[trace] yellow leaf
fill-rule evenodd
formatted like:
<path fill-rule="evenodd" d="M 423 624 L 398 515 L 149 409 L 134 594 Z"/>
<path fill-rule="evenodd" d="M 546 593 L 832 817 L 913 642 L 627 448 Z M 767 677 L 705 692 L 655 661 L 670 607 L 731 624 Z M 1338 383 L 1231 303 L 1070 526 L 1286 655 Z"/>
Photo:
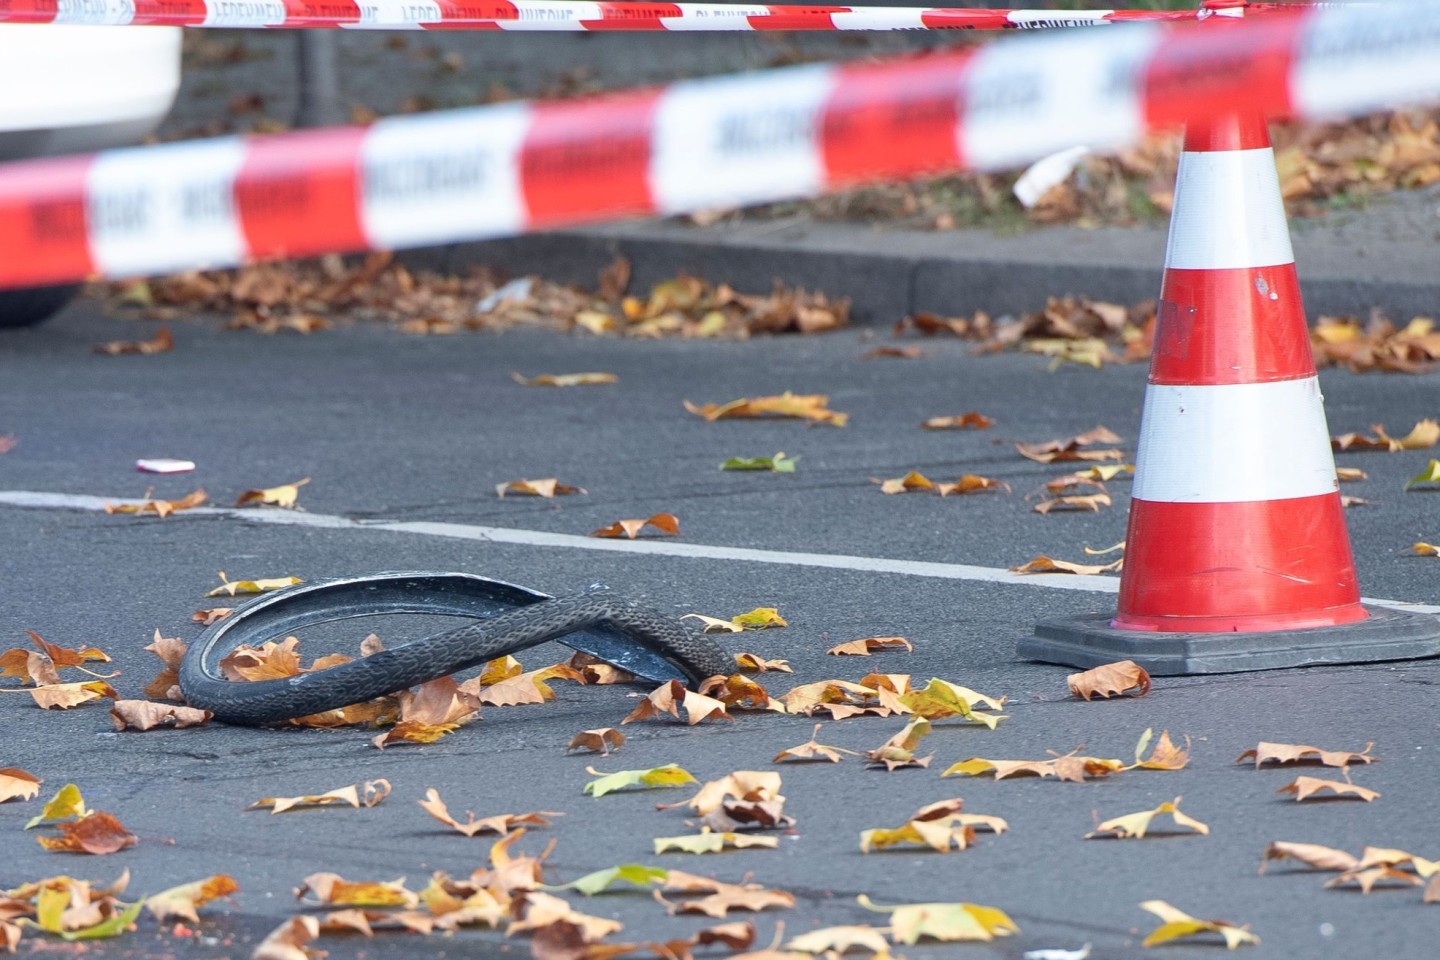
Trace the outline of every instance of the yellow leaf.
<path fill-rule="evenodd" d="M 935 490 L 943 497 L 953 494 L 961 495 L 981 492 L 989 490 L 1002 490 L 1008 493 L 1011 489 L 1008 483 L 990 478 L 972 474 L 964 474 L 954 483 L 935 483 Z"/>
<path fill-rule="evenodd" d="M 1180 798 L 1176 797 L 1174 801 L 1163 803 L 1153 809 L 1111 819 L 1098 824 L 1095 830 L 1085 835 L 1085 839 L 1099 838 L 1107 834 L 1119 839 L 1132 838 L 1144 838 L 1154 817 L 1164 814 L 1169 814 L 1177 826 L 1187 828 L 1194 832 L 1208 836 L 1209 830 L 1207 825 L 1182 813 L 1178 806 Z"/>
<path fill-rule="evenodd" d="M 655 855 L 673 851 L 696 854 L 715 853 L 727 848 L 774 848 L 778 846 L 778 838 L 728 832 L 712 832 L 707 830 L 699 834 L 682 836 L 655 838 L 653 842 Z"/>
<path fill-rule="evenodd" d="M 145 899 L 144 904 L 157 921 L 163 923 L 170 917 L 177 916 L 196 924 L 200 921 L 196 909 L 217 898 L 228 896 L 238 891 L 238 885 L 232 877 L 221 873 L 202 880 L 170 888 Z"/>
<path fill-rule="evenodd" d="M 421 721 L 402 720 L 391 727 L 385 732 L 372 739 L 372 744 L 382 750 L 390 744 L 403 742 L 427 744 L 435 742 L 459 728 L 461 724 L 457 722 L 429 723 Z"/>
<path fill-rule="evenodd" d="M 663 766 L 642 770 L 628 770 L 606 775 L 588 766 L 585 770 L 598 779 L 585 784 L 582 792 L 598 799 L 606 794 L 626 787 L 637 786 L 649 789 L 680 787 L 686 783 L 699 783 L 689 772 L 675 764 L 668 764 Z"/>
<path fill-rule="evenodd" d="M 235 503 L 237 507 L 253 503 L 255 504 L 291 508 L 295 507 L 300 487 L 309 483 L 312 478 L 306 477 L 297 481 L 270 488 L 252 489 L 242 492 Z"/>
<path fill-rule="evenodd" d="M 744 629 L 753 630 L 788 627 L 787 621 L 778 614 L 777 608 L 758 607 L 749 612 L 737 615 L 732 618 L 732 623 Z"/>
<path fill-rule="evenodd" d="M 1151 932 L 1142 943 L 1143 948 L 1153 946 L 1202 933 L 1217 933 L 1223 938 L 1228 948 L 1233 949 L 1243 944 L 1259 945 L 1260 939 L 1248 931 L 1248 927 L 1238 927 L 1225 921 L 1196 919 L 1161 900 L 1150 900 L 1140 904 L 1141 908 L 1159 917 L 1163 925 Z"/>
<path fill-rule="evenodd" d="M 907 766 L 926 767 L 934 755 L 917 759 L 914 752 L 920 741 L 931 732 L 931 723 L 921 715 L 909 720 L 905 727 L 878 747 L 865 754 L 867 761 L 871 764 L 884 765 L 888 771 Z"/>
<path fill-rule="evenodd" d="M 527 378 L 517 372 L 512 374 L 513 379 L 524 386 L 567 387 L 582 385 L 598 385 L 618 383 L 618 376 L 612 373 L 602 372 L 587 372 L 555 375 L 545 374 Z"/>
<path fill-rule="evenodd" d="M 762 673 L 772 671 L 794 673 L 788 661 L 781 659 L 766 659 L 749 652 L 734 653 L 734 659 L 741 670 Z M 729 621 L 720 621 L 726 623 Z"/>
<path fill-rule="evenodd" d="M 911 471 L 904 476 L 880 481 L 881 493 L 890 495 L 921 490 L 935 490 L 935 484 L 921 473 L 915 471 Z"/>
<path fill-rule="evenodd" d="M 1182 769 L 1188 764 L 1190 741 L 1186 736 L 1186 748 L 1180 748 L 1169 739 L 1168 730 L 1163 730 L 1149 757 L 1144 757 L 1145 750 L 1149 743 L 1153 732 L 1151 728 L 1147 728 L 1137 745 L 1135 753 L 1135 763 L 1131 765 L 1131 769 L 1137 768 L 1170 771 Z"/>
<path fill-rule="evenodd" d="M 118 692 L 106 682 L 102 680 L 93 681 L 49 684 L 33 687 L 26 690 L 41 709 L 69 709 L 84 703 L 104 698 L 119 700 Z"/>
<path fill-rule="evenodd" d="M 270 579 L 229 581 L 222 570 L 219 575 L 222 582 L 221 586 L 213 589 L 205 594 L 206 597 L 225 596 L 233 597 L 239 594 L 254 594 L 277 590 L 305 582 L 293 576 Z"/>
<path fill-rule="evenodd" d="M 86 808 L 79 788 L 75 784 L 70 783 L 61 788 L 45 805 L 40 813 L 27 822 L 24 829 L 28 830 L 42 823 L 50 823 L 88 816 L 92 811 Z"/>
<path fill-rule="evenodd" d="M 688 411 L 710 421 L 732 418 L 780 417 L 804 419 L 843 427 L 848 419 L 848 414 L 828 410 L 828 395 L 798 395 L 788 392 L 780 395 L 738 399 L 725 404 L 707 404 L 699 406 L 692 404 L 687 400 L 683 403 Z"/>
<path fill-rule="evenodd" d="M 890 907 L 875 904 L 863 894 L 856 898 L 861 906 L 873 911 L 890 913 L 892 936 L 896 942 L 913 945 L 926 938 L 947 942 L 989 942 L 1000 936 L 1006 936 L 1019 932 L 1018 926 L 1002 911 L 996 908 L 969 903 L 929 903 L 902 905 Z"/>
<path fill-rule="evenodd" d="M 320 872 L 306 877 L 295 893 L 296 898 L 311 904 L 340 905 L 367 907 L 415 907 L 419 902 L 416 894 L 405 887 L 403 878 L 387 882 L 363 881 L 347 881 L 336 873 Z"/>
<path fill-rule="evenodd" d="M 974 709 L 982 705 L 994 710 L 1002 709 L 1005 698 L 993 698 L 937 678 L 932 678 L 924 688 L 908 692 L 898 697 L 898 704 L 916 714 L 931 719 L 940 719 L 960 717 L 968 721 L 982 724 L 992 731 L 1006 715 L 987 713 Z"/>

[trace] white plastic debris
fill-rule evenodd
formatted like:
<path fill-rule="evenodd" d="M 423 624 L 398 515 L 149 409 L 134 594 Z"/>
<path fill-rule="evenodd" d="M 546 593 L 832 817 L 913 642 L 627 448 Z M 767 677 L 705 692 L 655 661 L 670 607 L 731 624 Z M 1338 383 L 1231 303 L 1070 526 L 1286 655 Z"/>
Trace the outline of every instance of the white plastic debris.
<path fill-rule="evenodd" d="M 480 313 L 488 313 L 494 311 L 506 302 L 524 300 L 530 296 L 533 288 L 533 277 L 524 277 L 511 280 L 495 290 L 476 303 L 476 311 Z"/>
<path fill-rule="evenodd" d="M 1087 943 L 1077 950 L 1053 949 L 1043 949 L 1027 951 L 1023 956 L 1025 960 L 1086 960 L 1091 954 L 1091 944 Z"/>
<path fill-rule="evenodd" d="M 140 459 L 136 461 L 136 469 L 141 472 L 160 474 L 173 474 L 190 472 L 195 469 L 196 465 L 193 461 L 167 458 L 156 458 L 152 459 Z"/>
<path fill-rule="evenodd" d="M 1013 189 L 1015 196 L 1026 209 L 1033 208 L 1050 188 L 1065 182 L 1083 157 L 1090 153 L 1088 146 L 1076 146 L 1050 155 L 1035 162 L 1016 180 Z"/>

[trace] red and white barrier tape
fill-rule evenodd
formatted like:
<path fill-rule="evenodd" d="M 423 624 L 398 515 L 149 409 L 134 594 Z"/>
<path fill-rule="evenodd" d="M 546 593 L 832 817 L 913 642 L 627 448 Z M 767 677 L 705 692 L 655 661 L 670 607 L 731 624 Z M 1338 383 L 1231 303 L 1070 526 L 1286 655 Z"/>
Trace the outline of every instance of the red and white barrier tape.
<path fill-rule="evenodd" d="M 563 102 L 519 103 L 384 119 L 368 128 L 346 127 L 253 138 L 223 138 L 0 166 L 0 288 L 100 276 L 119 276 L 347 250 L 389 249 L 499 236 L 636 215 L 664 215 L 807 196 L 867 182 L 963 168 L 996 169 L 1015 166 L 1080 143 L 1100 150 L 1132 142 L 1147 131 L 1223 114 L 1236 103 L 1265 116 L 1317 117 L 1360 114 L 1398 103 L 1440 100 L 1440 0 L 1412 0 L 1359 9 L 1323 8 L 1244 21 L 1127 25 L 1104 31 L 1061 31 L 1002 39 L 978 49 L 876 63 L 805 66 L 677 83 L 660 89 Z"/>
<path fill-rule="evenodd" d="M 1237 17 L 1294 4 L 1246 3 L 1242 0 L 1211 0 L 1199 9 L 1174 11 L 1132 10 L 1075 11 L 855 6 L 812 6 L 611 2 L 579 2 L 575 0 L 0 0 L 0 22 L 53 23 L 100 25 L 159 25 L 224 28 L 471 29 L 519 31 L 813 31 L 986 30 L 1092 26 L 1123 21 L 1194 21 L 1216 16 Z"/>

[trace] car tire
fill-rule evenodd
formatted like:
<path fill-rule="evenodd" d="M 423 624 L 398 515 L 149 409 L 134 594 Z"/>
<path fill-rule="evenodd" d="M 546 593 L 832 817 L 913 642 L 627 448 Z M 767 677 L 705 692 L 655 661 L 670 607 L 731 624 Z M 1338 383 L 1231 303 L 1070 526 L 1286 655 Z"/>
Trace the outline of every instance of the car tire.
<path fill-rule="evenodd" d="M 0 328 L 15 328 L 33 326 L 45 321 L 69 303 L 79 288 L 75 283 L 49 286 L 0 290 Z"/>

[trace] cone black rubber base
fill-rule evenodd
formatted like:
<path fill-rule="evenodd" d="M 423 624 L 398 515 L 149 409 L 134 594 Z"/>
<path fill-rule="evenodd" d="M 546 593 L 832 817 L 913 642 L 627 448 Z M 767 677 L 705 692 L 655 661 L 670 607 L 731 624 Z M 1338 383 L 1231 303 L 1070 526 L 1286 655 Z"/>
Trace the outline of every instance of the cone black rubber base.
<path fill-rule="evenodd" d="M 1321 665 L 1416 659 L 1440 655 L 1440 617 L 1365 605 L 1370 617 L 1357 623 L 1301 630 L 1248 633 L 1167 633 L 1116 629 L 1108 625 L 1113 614 L 1093 614 L 1037 623 L 1033 636 L 1020 642 L 1017 653 L 1024 658 L 1086 669 L 1118 660 L 1132 660 L 1155 676 L 1230 673 Z"/>

